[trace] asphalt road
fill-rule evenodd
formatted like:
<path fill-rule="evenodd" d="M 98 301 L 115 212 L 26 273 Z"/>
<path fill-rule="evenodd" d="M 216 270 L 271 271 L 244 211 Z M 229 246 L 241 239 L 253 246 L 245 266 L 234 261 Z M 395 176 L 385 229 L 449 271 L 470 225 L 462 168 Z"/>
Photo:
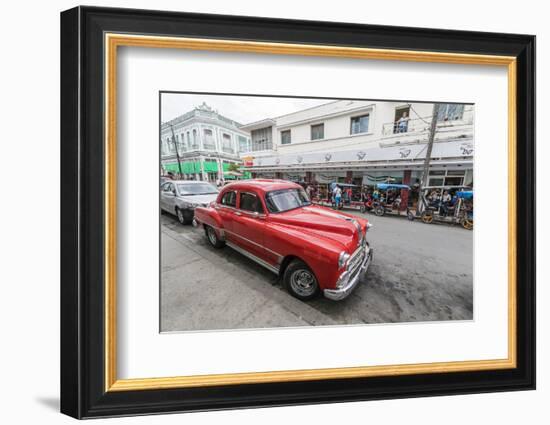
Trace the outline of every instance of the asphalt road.
<path fill-rule="evenodd" d="M 285 291 L 278 277 L 228 247 L 217 250 L 208 245 L 202 229 L 180 225 L 172 215 L 163 214 L 161 218 L 161 328 L 163 332 L 180 331 L 350 324 L 456 320 L 471 320 L 473 316 L 473 232 L 461 228 L 435 224 L 429 225 L 395 217 L 377 217 L 371 214 L 364 215 L 373 225 L 367 236 L 374 250 L 374 260 L 364 278 L 346 300 L 335 302 L 321 297 L 306 303 L 296 300 Z"/>

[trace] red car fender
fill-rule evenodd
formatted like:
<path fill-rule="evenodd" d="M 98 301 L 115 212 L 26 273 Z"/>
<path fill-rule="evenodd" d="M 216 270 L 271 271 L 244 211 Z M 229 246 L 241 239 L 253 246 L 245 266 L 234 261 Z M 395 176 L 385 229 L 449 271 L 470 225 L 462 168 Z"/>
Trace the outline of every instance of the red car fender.
<path fill-rule="evenodd" d="M 305 233 L 299 229 L 294 228 L 287 226 L 281 226 L 274 224 L 268 224 L 265 229 L 266 231 L 266 247 L 282 256 L 284 258 L 282 263 L 286 266 L 289 258 L 297 258 L 305 262 L 315 275 L 321 289 L 334 289 L 340 273 L 337 267 L 338 259 L 340 252 L 345 249 L 339 243 L 314 235 Z"/>
<path fill-rule="evenodd" d="M 194 218 L 199 225 L 206 225 L 214 228 L 219 238 L 224 239 L 223 230 L 223 226 L 222 221 L 216 209 L 211 206 L 207 207 L 196 207 L 194 214 Z M 219 231 L 222 230 L 222 232 Z"/>

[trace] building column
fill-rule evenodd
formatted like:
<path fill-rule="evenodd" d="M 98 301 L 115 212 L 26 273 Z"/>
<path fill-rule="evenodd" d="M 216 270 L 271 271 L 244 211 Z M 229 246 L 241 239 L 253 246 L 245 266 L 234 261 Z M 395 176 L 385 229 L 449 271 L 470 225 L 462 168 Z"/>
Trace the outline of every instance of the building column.
<path fill-rule="evenodd" d="M 223 161 L 219 158 L 217 158 L 218 170 L 218 179 L 221 181 L 225 180 L 224 179 Z"/>
<path fill-rule="evenodd" d="M 201 156 L 199 159 L 200 163 L 200 180 L 204 181 L 208 181 L 207 176 L 205 172 L 204 165 L 204 157 Z"/>
<path fill-rule="evenodd" d="M 401 210 L 403 210 L 407 207 L 409 199 L 409 190 L 402 189 L 401 192 Z M 412 170 L 404 170 L 402 183 L 406 185 L 410 185 L 411 181 Z"/>

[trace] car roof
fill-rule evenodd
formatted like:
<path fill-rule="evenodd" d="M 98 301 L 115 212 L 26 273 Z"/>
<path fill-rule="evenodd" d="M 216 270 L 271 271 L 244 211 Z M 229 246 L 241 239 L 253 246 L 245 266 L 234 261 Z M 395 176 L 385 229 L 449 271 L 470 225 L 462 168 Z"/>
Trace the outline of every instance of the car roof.
<path fill-rule="evenodd" d="M 255 190 L 263 192 L 267 192 L 277 190 L 287 189 L 302 188 L 299 184 L 292 182 L 284 180 L 278 179 L 251 179 L 227 184 L 223 189 L 242 190 Z"/>

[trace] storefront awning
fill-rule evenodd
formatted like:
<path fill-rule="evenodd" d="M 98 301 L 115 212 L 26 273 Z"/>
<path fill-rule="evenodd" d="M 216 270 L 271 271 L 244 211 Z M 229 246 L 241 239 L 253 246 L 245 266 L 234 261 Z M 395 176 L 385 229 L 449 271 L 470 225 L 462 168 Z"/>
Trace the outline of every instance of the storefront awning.
<path fill-rule="evenodd" d="M 339 165 L 354 166 L 364 166 L 379 163 L 389 164 L 393 163 L 397 164 L 408 163 L 412 164 L 424 161 L 427 149 L 427 143 L 420 143 L 401 146 L 397 145 L 386 147 L 376 147 L 365 149 L 360 149 L 330 152 L 317 152 L 275 155 L 266 157 L 254 158 L 253 165 L 246 168 L 252 171 L 256 169 L 287 169 L 332 168 Z M 433 144 L 431 159 L 462 159 L 467 162 L 473 160 L 474 148 L 472 139 L 460 139 L 449 141 L 441 141 Z"/>

